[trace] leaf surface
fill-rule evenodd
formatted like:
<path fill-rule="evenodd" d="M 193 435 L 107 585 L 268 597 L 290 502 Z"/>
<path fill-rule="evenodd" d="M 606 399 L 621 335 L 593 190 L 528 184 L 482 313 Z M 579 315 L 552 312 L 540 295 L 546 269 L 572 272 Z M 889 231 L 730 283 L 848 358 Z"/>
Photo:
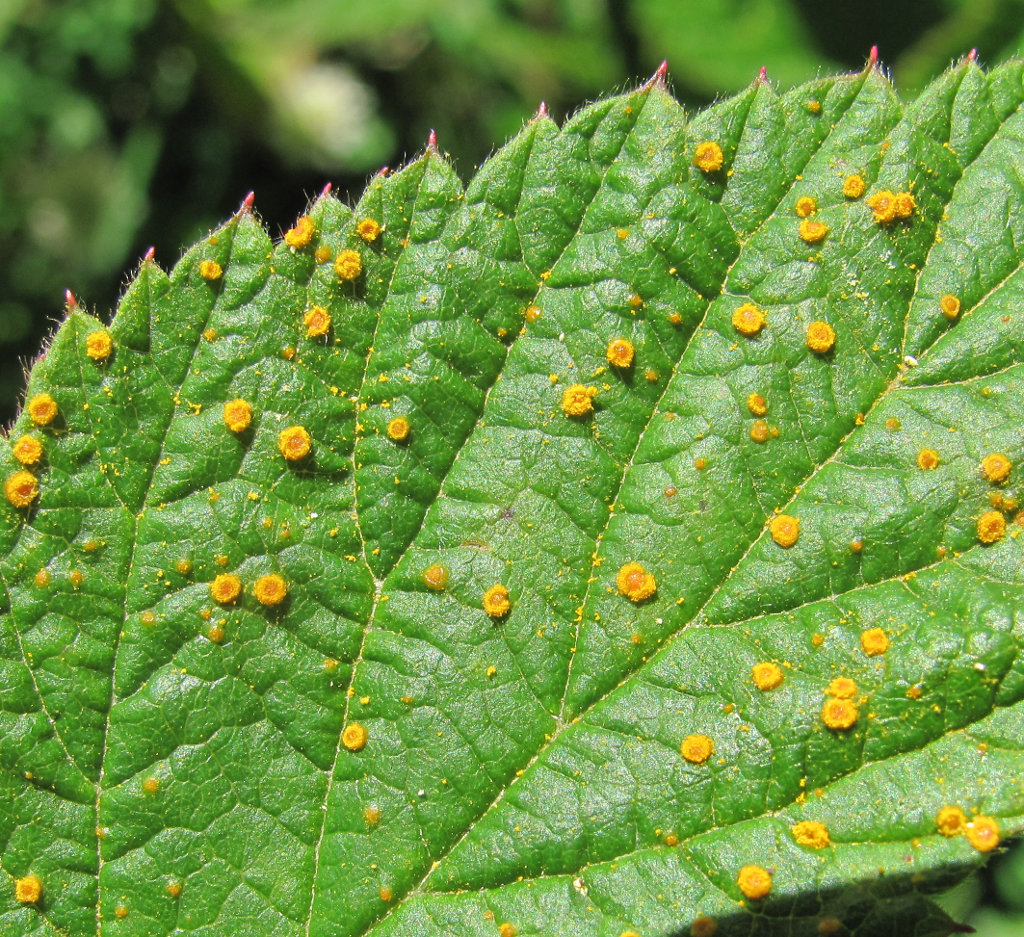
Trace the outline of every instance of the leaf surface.
<path fill-rule="evenodd" d="M 1016 482 L 1024 449 L 1020 320 L 1024 66 L 1012 62 L 987 74 L 965 61 L 905 105 L 877 70 L 815 81 L 780 96 L 764 81 L 700 114 L 687 116 L 658 81 L 587 107 L 560 127 L 538 115 L 465 186 L 433 148 L 398 173 L 378 175 L 352 210 L 327 194 L 310 206 L 311 240 L 274 243 L 246 206 L 166 273 L 147 257 L 111 321 L 112 354 L 89 355 L 103 324 L 74 305 L 29 378 L 27 409 L 0 448 L 9 478 L 30 469 L 41 493 L 26 507 L 7 494 L 0 526 L 0 783 L 10 808 L 0 817 L 1 925 L 12 933 L 131 935 L 649 935 L 732 933 L 950 934 L 953 924 L 924 897 L 984 859 L 973 831 L 992 817 L 1006 839 L 1024 826 L 1024 678 L 1019 655 L 1024 597 Z M 866 201 L 884 190 L 913 196 L 907 216 L 879 221 Z M 947 805 L 964 809 L 970 835 L 942 836 L 935 817 Z M 760 866 L 772 881 L 766 898 L 743 891 L 741 867 Z M 737 330 L 733 314 L 753 302 L 766 318 L 756 335 Z M 796 204 L 809 197 L 824 238 L 802 237 Z M 300 426 L 309 434 L 309 455 L 285 459 L 281 440 Z M 13 882 L 33 874 L 44 884 L 39 902 L 18 902 Z M 640 562 L 657 587 L 632 593 L 620 571 Z M 23 469 L 17 458 L 23 434 L 40 440 L 44 457 Z M 239 398 L 251 404 L 251 423 L 231 428 L 223 406 Z M 33 400 L 45 393 L 58 403 L 57 419 L 35 426 Z M 708 140 L 722 149 L 722 168 L 700 169 L 694 154 Z M 484 594 L 505 586 L 510 610 L 488 615 Z M 835 343 L 812 349 L 811 323 L 828 323 Z M 575 415 L 562 402 L 574 384 L 591 389 Z M 336 272 L 346 250 L 360 255 L 356 279 Z M 614 364 L 608 343 L 626 339 L 633 362 Z M 264 601 L 271 575 L 288 586 L 280 604 Z M 304 321 L 312 309 L 331 318 L 323 336 Z M 984 468 L 994 453 L 1009 461 L 1007 478 Z M 842 696 L 845 729 L 822 712 Z M 862 176 L 865 195 L 844 195 L 844 179 Z M 229 575 L 242 587 L 237 598 L 218 592 Z M 378 237 L 358 235 L 363 219 L 383 226 Z"/>

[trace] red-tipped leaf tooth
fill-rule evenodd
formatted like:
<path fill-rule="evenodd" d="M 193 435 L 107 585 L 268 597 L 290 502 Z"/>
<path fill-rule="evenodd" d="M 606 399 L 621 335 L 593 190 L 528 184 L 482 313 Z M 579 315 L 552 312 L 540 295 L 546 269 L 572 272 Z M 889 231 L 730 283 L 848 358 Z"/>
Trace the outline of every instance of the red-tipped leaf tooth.
<path fill-rule="evenodd" d="M 973 63 L 977 61 L 978 52 L 977 48 L 972 48 L 969 52 L 967 56 L 967 62 Z"/>
<path fill-rule="evenodd" d="M 437 137 L 435 129 L 431 129 L 428 134 L 427 145 L 427 149 L 432 151 L 437 152 Z"/>
<path fill-rule="evenodd" d="M 643 88 L 659 87 L 663 89 L 666 87 L 666 81 L 668 70 L 668 64 L 667 60 L 663 60 L 649 80 L 643 84 Z"/>
<path fill-rule="evenodd" d="M 151 246 L 146 250 L 144 257 L 144 262 L 152 262 L 155 257 L 155 247 Z"/>
<path fill-rule="evenodd" d="M 380 170 L 378 170 L 377 175 L 381 177 L 385 177 L 389 174 L 390 170 L 389 166 L 385 165 L 386 166 L 382 166 Z"/>
<path fill-rule="evenodd" d="M 758 83 L 766 83 L 768 79 L 767 70 L 767 66 L 761 66 L 758 73 L 757 79 Z"/>
<path fill-rule="evenodd" d="M 869 59 L 868 63 L 871 67 L 878 63 L 879 54 L 879 50 L 877 45 L 873 45 L 870 50 L 869 55 Z"/>
<path fill-rule="evenodd" d="M 254 191 L 250 191 L 244 199 L 240 208 L 240 212 L 248 212 L 252 207 L 255 197 Z"/>
<path fill-rule="evenodd" d="M 321 192 L 321 197 L 326 197 L 330 195 L 333 187 L 331 182 L 327 182 L 323 188 Z"/>
<path fill-rule="evenodd" d="M 66 307 L 69 312 L 78 308 L 78 302 L 74 294 L 70 289 L 65 289 L 65 303 Z"/>
<path fill-rule="evenodd" d="M 539 105 L 535 115 L 535 119 L 544 118 L 549 116 L 547 107 L 546 102 L 542 100 Z"/>

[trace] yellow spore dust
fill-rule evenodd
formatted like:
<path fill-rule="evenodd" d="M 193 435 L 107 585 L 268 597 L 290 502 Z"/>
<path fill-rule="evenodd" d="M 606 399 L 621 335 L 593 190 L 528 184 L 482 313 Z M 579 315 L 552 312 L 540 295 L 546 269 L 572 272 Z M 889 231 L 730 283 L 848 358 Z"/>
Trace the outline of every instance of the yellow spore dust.
<path fill-rule="evenodd" d="M 535 305 L 529 305 L 525 311 L 525 318 L 527 322 L 532 323 L 540 319 L 542 314 L 541 309 Z"/>
<path fill-rule="evenodd" d="M 823 240 L 828 233 L 829 229 L 825 223 L 808 219 L 801 221 L 798 227 L 798 232 L 801 239 L 808 243 L 817 243 Z"/>
<path fill-rule="evenodd" d="M 403 416 L 398 416 L 389 421 L 386 430 L 388 437 L 395 442 L 404 442 L 409 438 L 411 431 L 411 426 L 409 420 Z"/>
<path fill-rule="evenodd" d="M 628 562 L 621 567 L 616 578 L 616 584 L 619 592 L 635 603 L 643 601 L 655 593 L 657 586 L 655 577 L 639 562 Z"/>
<path fill-rule="evenodd" d="M 501 937 L 516 937 L 517 933 L 517 930 L 514 925 L 508 922 L 504 922 L 498 926 L 498 932 Z"/>
<path fill-rule="evenodd" d="M 250 425 L 252 417 L 252 406 L 246 401 L 240 397 L 225 403 L 223 410 L 223 419 L 225 424 L 231 432 L 239 433 L 245 431 Z"/>
<path fill-rule="evenodd" d="M 961 302 L 959 298 L 952 294 L 944 294 L 939 301 L 939 306 L 940 310 L 945 317 L 950 320 L 957 319 L 961 311 Z"/>
<path fill-rule="evenodd" d="M 714 751 L 713 741 L 708 736 L 701 734 L 691 734 L 682 741 L 680 748 L 680 753 L 685 760 L 695 764 L 702 764 L 710 758 Z"/>
<path fill-rule="evenodd" d="M 967 824 L 967 816 L 959 806 L 947 805 L 940 809 L 936 817 L 936 826 L 939 833 L 946 837 L 953 837 L 959 835 L 965 831 Z"/>
<path fill-rule="evenodd" d="M 918 468 L 924 471 L 934 470 L 940 463 L 940 458 L 939 454 L 936 450 L 928 448 L 922 448 L 919 452 L 917 458 L 917 464 Z"/>
<path fill-rule="evenodd" d="M 430 565 L 422 571 L 421 578 L 425 585 L 434 591 L 442 591 L 446 588 L 449 577 L 449 572 L 443 565 L 435 563 Z"/>
<path fill-rule="evenodd" d="M 119 905 L 115 907 L 114 914 L 116 918 L 122 919 L 126 918 L 129 912 L 127 907 L 123 905 Z"/>
<path fill-rule="evenodd" d="M 766 399 L 760 394 L 755 392 L 750 394 L 747 398 L 746 405 L 751 414 L 755 416 L 764 416 L 768 410 L 768 405 Z"/>
<path fill-rule="evenodd" d="M 749 435 L 754 442 L 763 443 L 767 441 L 770 436 L 770 429 L 766 421 L 760 419 L 754 421 L 750 428 Z"/>
<path fill-rule="evenodd" d="M 980 543 L 991 544 L 1000 540 L 1004 537 L 1006 529 L 1006 521 L 1002 513 L 993 510 L 984 513 L 977 521 L 977 536 Z"/>
<path fill-rule="evenodd" d="M 593 409 L 593 399 L 598 392 L 596 388 L 578 384 L 573 384 L 566 388 L 562 395 L 561 404 L 564 413 L 570 417 L 579 417 L 589 414 Z"/>
<path fill-rule="evenodd" d="M 223 269 L 217 261 L 205 260 L 199 264 L 199 272 L 201 277 L 209 282 L 219 280 L 223 274 Z"/>
<path fill-rule="evenodd" d="M 285 243 L 289 248 L 298 249 L 308 246 L 312 240 L 315 234 L 315 225 L 311 217 L 303 215 L 299 217 L 293 227 L 287 230 L 284 236 Z"/>
<path fill-rule="evenodd" d="M 23 470 L 14 473 L 6 479 L 4 487 L 6 497 L 10 504 L 17 508 L 27 508 L 35 501 L 39 494 L 38 482 L 34 475 L 27 471 Z"/>
<path fill-rule="evenodd" d="M 43 885 L 41 880 L 35 875 L 28 875 L 16 880 L 15 885 L 15 896 L 17 901 L 24 904 L 34 904 L 38 902 L 42 896 L 43 890 Z"/>
<path fill-rule="evenodd" d="M 33 423 L 40 426 L 50 425 L 58 415 L 58 405 L 49 393 L 43 393 L 34 396 L 27 402 L 26 409 Z"/>
<path fill-rule="evenodd" d="M 904 219 L 910 218 L 914 213 L 916 209 L 916 203 L 911 193 L 907 192 L 901 192 L 896 194 L 894 201 L 894 210 L 897 218 Z"/>
<path fill-rule="evenodd" d="M 739 333 L 748 337 L 756 335 L 765 325 L 765 317 L 762 311 L 755 304 L 748 302 L 740 305 L 732 314 L 732 325 Z"/>
<path fill-rule="evenodd" d="M 364 242 L 371 243 L 379 237 L 383 229 L 380 223 L 371 217 L 367 217 L 360 220 L 356 226 L 356 233 Z"/>
<path fill-rule="evenodd" d="M 772 886 L 771 874 L 763 867 L 756 865 L 746 865 L 740 869 L 737 878 L 737 884 L 741 892 L 747 899 L 756 900 L 766 897 L 770 893 Z"/>
<path fill-rule="evenodd" d="M 304 315 L 303 323 L 306 329 L 306 337 L 311 338 L 318 337 L 326 335 L 330 330 L 332 319 L 330 312 L 322 306 L 314 305 Z"/>
<path fill-rule="evenodd" d="M 334 267 L 336 275 L 343 281 L 354 281 L 361 275 L 363 267 L 362 257 L 357 250 L 347 249 L 339 252 L 335 260 Z"/>
<path fill-rule="evenodd" d="M 1006 481 L 1012 468 L 1012 463 L 1006 455 L 997 452 L 986 455 L 983 459 L 980 466 L 982 473 L 989 482 L 1000 483 Z"/>
<path fill-rule="evenodd" d="M 238 576 L 231 574 L 218 574 L 209 586 L 211 597 L 220 604 L 229 604 L 237 600 L 242 591 L 242 583 Z"/>
<path fill-rule="evenodd" d="M 620 368 L 628 368 L 633 362 L 635 351 L 633 344 L 627 339 L 623 338 L 614 338 L 609 343 L 606 350 L 606 356 L 607 360 L 612 366 Z"/>
<path fill-rule="evenodd" d="M 875 223 L 884 224 L 891 222 L 897 217 L 896 208 L 896 194 L 890 190 L 882 190 L 866 198 L 865 204 L 872 210 Z"/>
<path fill-rule="evenodd" d="M 856 722 L 859 716 L 859 712 L 857 707 L 851 700 L 830 698 L 824 703 L 821 713 L 822 722 L 830 729 L 843 730 L 851 728 Z"/>
<path fill-rule="evenodd" d="M 816 321 L 809 324 L 806 331 L 806 346 L 815 353 L 826 353 L 834 347 L 836 336 L 834 330 L 828 323 L 821 321 Z"/>
<path fill-rule="evenodd" d="M 23 465 L 28 466 L 36 465 L 41 459 L 43 454 L 43 446 L 39 440 L 29 435 L 22 435 L 15 443 L 12 448 L 12 453 L 17 460 Z"/>
<path fill-rule="evenodd" d="M 846 198 L 857 199 L 863 195 L 866 189 L 866 184 L 864 179 L 858 174 L 853 174 L 845 178 L 843 185 L 843 194 Z"/>
<path fill-rule="evenodd" d="M 220 644 L 224 639 L 225 635 L 225 631 L 222 625 L 218 624 L 213 624 L 207 629 L 206 636 L 209 641 L 214 644 Z"/>
<path fill-rule="evenodd" d="M 86 354 L 92 360 L 98 362 L 104 361 L 109 358 L 113 350 L 113 343 L 112 338 L 109 332 L 105 330 L 98 330 L 89 334 L 86 340 Z"/>
<path fill-rule="evenodd" d="M 165 891 L 170 897 L 175 898 L 179 897 L 182 891 L 182 884 L 176 880 L 170 880 L 165 887 Z"/>
<path fill-rule="evenodd" d="M 852 678 L 839 676 L 833 679 L 825 691 L 826 695 L 839 699 L 852 699 L 858 694 L 858 688 L 856 683 Z"/>
<path fill-rule="evenodd" d="M 342 736 L 342 743 L 349 750 L 355 752 L 361 751 L 367 743 L 369 734 L 367 729 L 360 723 L 353 722 L 347 725 L 343 731 Z"/>
<path fill-rule="evenodd" d="M 51 579 L 49 571 L 45 568 L 40 568 L 35 574 L 33 578 L 34 583 L 37 588 L 44 588 L 49 585 Z"/>
<path fill-rule="evenodd" d="M 501 618 L 508 614 L 511 608 L 511 604 L 507 588 L 502 584 L 494 584 L 484 594 L 482 602 L 484 611 L 492 618 Z"/>
<path fill-rule="evenodd" d="M 364 808 L 363 813 L 364 822 L 369 826 L 375 826 L 380 822 L 381 816 L 381 810 L 375 806 L 368 806 Z"/>
<path fill-rule="evenodd" d="M 314 259 L 317 264 L 324 264 L 331 260 L 331 249 L 325 245 L 322 245 L 314 251 Z"/>
<path fill-rule="evenodd" d="M 770 662 L 761 662 L 754 665 L 751 670 L 751 674 L 754 685 L 760 690 L 768 691 L 778 688 L 783 682 L 784 676 L 780 667 Z"/>
<path fill-rule="evenodd" d="M 717 931 L 717 923 L 713 918 L 702 915 L 692 920 L 690 928 L 690 937 L 713 937 Z"/>
<path fill-rule="evenodd" d="M 817 209 L 817 204 L 815 198 L 808 196 L 804 196 L 797 199 L 794 208 L 796 215 L 802 219 L 806 218 L 815 213 Z"/>
<path fill-rule="evenodd" d="M 621 933 L 618 937 L 642 937 L 638 932 L 631 930 L 626 930 Z"/>
<path fill-rule="evenodd" d="M 289 461 L 299 461 L 309 455 L 312 445 L 312 440 L 307 430 L 302 425 L 295 425 L 286 428 L 279 433 L 278 442 L 278 448 L 284 458 Z"/>
<path fill-rule="evenodd" d="M 724 163 L 724 155 L 719 143 L 712 141 L 702 141 L 696 148 L 693 160 L 693 164 L 706 173 L 716 172 L 721 169 Z"/>
<path fill-rule="evenodd" d="M 276 606 L 282 603 L 288 595 L 288 585 L 284 578 L 275 572 L 261 577 L 256 581 L 253 587 L 253 593 L 258 602 L 265 606 Z"/>
<path fill-rule="evenodd" d="M 160 788 L 160 780 L 152 775 L 143 780 L 142 784 L 142 788 L 145 793 L 154 794 L 158 792 Z"/>
<path fill-rule="evenodd" d="M 971 846 L 980 852 L 990 852 L 998 846 L 1000 841 L 1000 829 L 996 820 L 988 816 L 979 814 L 966 824 L 965 835 Z"/>
<path fill-rule="evenodd" d="M 864 654 L 869 657 L 876 656 L 883 654 L 889 649 L 890 643 L 888 636 L 882 628 L 878 627 L 874 627 L 866 630 L 861 634 L 860 639 L 862 649 Z"/>
<path fill-rule="evenodd" d="M 796 544 L 799 538 L 800 526 L 800 519 L 786 514 L 780 514 L 772 518 L 769 527 L 769 531 L 774 541 L 783 548 L 789 548 Z"/>
<path fill-rule="evenodd" d="M 796 823 L 791 829 L 794 840 L 800 845 L 815 849 L 821 849 L 829 846 L 831 841 L 827 826 L 823 822 L 807 820 Z"/>

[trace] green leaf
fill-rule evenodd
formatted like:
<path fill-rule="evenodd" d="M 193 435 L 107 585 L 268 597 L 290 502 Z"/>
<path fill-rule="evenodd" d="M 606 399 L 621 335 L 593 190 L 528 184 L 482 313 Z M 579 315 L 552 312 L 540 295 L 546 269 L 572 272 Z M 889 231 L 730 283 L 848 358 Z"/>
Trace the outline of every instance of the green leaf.
<path fill-rule="evenodd" d="M 994 820 L 1006 840 L 1024 827 L 1024 584 L 1017 493 L 1024 448 L 1024 366 L 1019 328 L 1024 234 L 1024 64 L 1015 61 L 986 74 L 964 61 L 905 106 L 877 69 L 817 81 L 780 96 L 766 81 L 689 118 L 659 80 L 585 108 L 560 127 L 541 114 L 489 160 L 466 188 L 433 147 L 397 174 L 376 176 L 354 210 L 326 194 L 308 209 L 314 236 L 273 243 L 247 205 L 166 273 L 147 257 L 121 300 L 105 357 L 100 322 L 74 304 L 28 380 L 28 406 L 0 447 L 7 470 L 0 531 L 0 791 L 0 924 L 5 934 L 136 935 L 662 935 L 717 934 L 951 934 L 956 925 L 925 897 L 984 861 L 978 838 Z M 912 193 L 902 217 L 878 221 L 866 201 L 881 192 Z M 810 196 L 825 238 L 804 240 L 795 204 Z M 957 805 L 971 823 L 966 834 L 941 835 L 937 813 Z M 760 332 L 742 335 L 732 317 L 747 302 L 764 312 Z M 744 865 L 771 875 L 766 898 L 743 893 Z M 724 154 L 720 170 L 694 165 L 698 145 L 713 140 Z M 312 451 L 286 460 L 280 442 L 303 427 Z M 38 902 L 17 901 L 15 882 L 33 875 L 43 884 Z M 345 250 L 359 253 L 360 276 L 341 279 L 335 265 Z M 57 419 L 35 426 L 39 394 L 57 401 Z M 831 326 L 833 347 L 807 345 L 812 322 Z M 609 363 L 611 340 L 631 342 L 631 365 Z M 225 420 L 226 402 L 249 402 L 252 422 Z M 326 336 L 304 323 L 314 306 L 331 315 Z M 488 605 L 484 594 L 504 585 L 511 609 Z M 865 196 L 843 196 L 845 178 L 864 178 Z M 562 394 L 578 383 L 580 407 L 565 412 Z"/>

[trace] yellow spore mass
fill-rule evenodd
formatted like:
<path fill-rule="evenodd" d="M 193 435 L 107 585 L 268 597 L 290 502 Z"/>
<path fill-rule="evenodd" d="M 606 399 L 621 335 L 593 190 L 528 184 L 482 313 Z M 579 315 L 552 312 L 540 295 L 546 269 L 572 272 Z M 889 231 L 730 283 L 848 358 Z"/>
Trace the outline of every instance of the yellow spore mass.
<path fill-rule="evenodd" d="M 864 654 L 869 657 L 876 656 L 883 654 L 887 651 L 890 645 L 889 639 L 885 631 L 879 627 L 876 627 L 865 630 L 860 636 L 861 646 Z"/>
<path fill-rule="evenodd" d="M 219 280 L 223 274 L 223 270 L 221 266 L 217 261 L 205 260 L 199 264 L 199 272 L 201 277 L 209 282 Z"/>
<path fill-rule="evenodd" d="M 332 319 L 330 312 L 322 306 L 315 305 L 305 312 L 303 323 L 306 329 L 306 337 L 311 338 L 318 337 L 326 335 L 330 330 Z"/>
<path fill-rule="evenodd" d="M 223 419 L 226 426 L 233 432 L 237 433 L 242 432 L 250 426 L 252 415 L 252 407 L 245 399 L 237 398 L 226 403 L 223 409 Z"/>
<path fill-rule="evenodd" d="M 315 234 L 315 225 L 312 219 L 308 216 L 300 216 L 293 227 L 287 230 L 284 236 L 285 243 L 289 248 L 298 249 L 308 246 L 312 240 Z"/>
<path fill-rule="evenodd" d="M 834 347 L 836 336 L 834 330 L 828 323 L 821 321 L 816 321 L 809 324 L 806 331 L 806 345 L 812 351 L 820 354 L 828 352 Z"/>
<path fill-rule="evenodd" d="M 702 764 L 710 758 L 714 751 L 713 741 L 708 736 L 700 734 L 691 734 L 682 741 L 680 748 L 680 753 L 685 760 L 695 764 Z"/>
<path fill-rule="evenodd" d="M 796 215 L 802 219 L 806 218 L 813 214 L 817 209 L 817 205 L 816 200 L 812 197 L 804 196 L 797 199 L 794 208 Z"/>
<path fill-rule="evenodd" d="M 774 541 L 783 548 L 789 548 L 796 544 L 799 538 L 800 524 L 800 519 L 786 514 L 779 514 L 772 519 L 769 525 L 769 531 Z"/>
<path fill-rule="evenodd" d="M 372 218 L 367 217 L 360 220 L 356 226 L 356 233 L 364 242 L 371 243 L 379 237 L 383 230 L 381 224 Z"/>
<path fill-rule="evenodd" d="M 712 141 L 702 141 L 696 148 L 692 163 L 705 173 L 718 172 L 724 164 L 724 155 L 719 143 Z"/>
<path fill-rule="evenodd" d="M 839 676 L 833 679 L 825 691 L 826 695 L 839 699 L 852 699 L 858 694 L 858 688 L 856 683 L 852 678 Z"/>
<path fill-rule="evenodd" d="M 866 184 L 864 179 L 858 174 L 849 175 L 844 181 L 843 186 L 843 194 L 846 198 L 853 199 L 858 199 L 863 195 L 866 189 Z"/>
<path fill-rule="evenodd" d="M 16 880 L 15 885 L 15 896 L 17 901 L 24 904 L 34 904 L 38 902 L 42 896 L 43 890 L 43 885 L 41 880 L 35 875 L 28 875 Z"/>
<path fill-rule="evenodd" d="M 6 497 L 10 504 L 17 508 L 27 508 L 35 501 L 39 494 L 38 482 L 34 475 L 27 471 L 23 470 L 14 473 L 6 479 L 4 488 Z"/>
<path fill-rule="evenodd" d="M 386 430 L 388 437 L 395 442 L 403 442 L 409 438 L 411 431 L 411 425 L 408 419 L 403 416 L 398 416 L 389 421 Z"/>
<path fill-rule="evenodd" d="M 86 354 L 92 360 L 97 362 L 104 361 L 111 355 L 113 348 L 113 342 L 110 333 L 105 330 L 98 330 L 89 334 L 86 340 Z"/>
<path fill-rule="evenodd" d="M 967 824 L 967 816 L 959 806 L 947 805 L 939 810 L 936 816 L 936 826 L 939 833 L 944 836 L 951 837 L 959 835 L 965 831 Z"/>
<path fill-rule="evenodd" d="M 501 618 L 508 614 L 511 608 L 511 604 L 507 588 L 502 584 L 495 584 L 484 593 L 482 602 L 484 611 L 492 618 Z"/>
<path fill-rule="evenodd" d="M 939 306 L 940 310 L 945 317 L 950 320 L 957 319 L 961 311 L 961 302 L 959 298 L 952 294 L 944 294 L 939 301 Z"/>
<path fill-rule="evenodd" d="M 425 585 L 434 591 L 442 591 L 446 588 L 449 577 L 448 571 L 443 565 L 435 563 L 430 565 L 422 572 L 421 577 Z"/>
<path fill-rule="evenodd" d="M 896 205 L 896 194 L 890 190 L 881 190 L 868 197 L 865 203 L 872 211 L 875 224 L 888 224 L 897 218 Z"/>
<path fill-rule="evenodd" d="M 363 268 L 362 258 L 357 250 L 347 249 L 339 252 L 335 260 L 334 268 L 337 276 L 343 281 L 354 281 L 361 275 Z"/>
<path fill-rule="evenodd" d="M 570 417 L 579 417 L 589 414 L 593 409 L 593 399 L 598 392 L 596 388 L 578 384 L 573 384 L 566 388 L 562 395 L 561 404 L 564 413 Z"/>
<path fill-rule="evenodd" d="M 801 239 L 808 243 L 817 243 L 823 240 L 828 233 L 829 228 L 825 223 L 808 219 L 801 221 L 798 227 L 798 232 Z"/>
<path fill-rule="evenodd" d="M 916 209 L 916 203 L 911 193 L 907 192 L 901 192 L 896 194 L 894 201 L 894 210 L 897 218 L 904 219 L 910 218 L 914 213 Z"/>
<path fill-rule="evenodd" d="M 971 846 L 980 852 L 990 852 L 1000 844 L 1000 829 L 996 820 L 988 816 L 979 814 L 966 824 L 964 833 Z"/>
<path fill-rule="evenodd" d="M 628 368 L 633 362 L 635 351 L 633 344 L 627 339 L 623 338 L 615 338 L 610 341 L 606 350 L 606 356 L 607 360 L 612 366 L 622 368 Z"/>
<path fill-rule="evenodd" d="M 780 667 L 770 662 L 762 662 L 754 665 L 751 670 L 751 674 L 754 684 L 759 690 L 768 691 L 775 689 L 783 683 L 784 676 Z"/>
<path fill-rule="evenodd" d="M 346 749 L 355 752 L 361 751 L 367 743 L 369 735 L 368 731 L 362 724 L 353 722 L 347 725 L 343 731 L 342 736 L 342 742 Z"/>
<path fill-rule="evenodd" d="M 693 920 L 690 927 L 690 937 L 713 937 L 717 931 L 717 923 L 713 918 L 702 915 Z"/>
<path fill-rule="evenodd" d="M 40 441 L 34 437 L 29 435 L 22 435 L 14 444 L 12 448 L 12 453 L 17 460 L 23 465 L 28 466 L 36 465 L 41 459 L 43 454 L 43 447 Z"/>
<path fill-rule="evenodd" d="M 940 458 L 939 454 L 936 450 L 928 448 L 922 448 L 918 454 L 917 459 L 918 468 L 924 471 L 934 470 L 940 463 Z"/>
<path fill-rule="evenodd" d="M 760 419 L 754 421 L 749 431 L 749 436 L 754 442 L 763 443 L 767 441 L 770 435 L 770 429 L 766 421 Z"/>
<path fill-rule="evenodd" d="M 829 831 L 823 822 L 807 820 L 796 823 L 791 829 L 794 840 L 800 845 L 815 849 L 821 849 L 830 845 L 830 838 Z"/>
<path fill-rule="evenodd" d="M 43 393 L 34 396 L 27 402 L 26 409 L 33 423 L 40 426 L 50 425 L 57 416 L 59 408 L 53 397 L 47 393 Z"/>
<path fill-rule="evenodd" d="M 983 474 L 988 481 L 994 483 L 1002 483 L 1008 478 L 1012 467 L 1012 462 L 1005 454 L 996 452 L 986 455 L 983 459 L 980 467 Z"/>
<path fill-rule="evenodd" d="M 288 585 L 284 578 L 275 572 L 259 578 L 254 585 L 253 594 L 259 603 L 266 606 L 275 606 L 281 604 L 288 595 Z"/>
<path fill-rule="evenodd" d="M 238 576 L 231 574 L 218 574 L 211 583 L 209 588 L 212 599 L 220 604 L 229 604 L 237 600 L 242 591 L 242 583 Z"/>
<path fill-rule="evenodd" d="M 517 937 L 517 931 L 514 925 L 508 922 L 503 922 L 498 928 L 499 937 Z"/>
<path fill-rule="evenodd" d="M 751 393 L 747 398 L 746 404 L 748 409 L 753 416 L 764 416 L 768 410 L 768 405 L 766 400 L 760 393 Z"/>
<path fill-rule="evenodd" d="M 821 717 L 823 722 L 829 729 L 838 730 L 843 730 L 851 728 L 858 721 L 859 713 L 857 706 L 850 700 L 833 698 L 826 700 L 822 708 Z"/>
<path fill-rule="evenodd" d="M 655 578 L 640 562 L 630 562 L 623 565 L 617 574 L 616 583 L 619 592 L 634 602 L 638 603 L 648 598 L 655 593 L 657 586 Z"/>
<path fill-rule="evenodd" d="M 748 302 L 740 305 L 732 314 L 732 326 L 741 334 L 749 337 L 756 335 L 764 326 L 766 321 L 763 312 L 753 303 Z"/>
<path fill-rule="evenodd" d="M 763 867 L 756 865 L 746 865 L 740 869 L 737 878 L 737 884 L 741 892 L 747 899 L 756 900 L 766 897 L 772 889 L 772 881 L 771 874 Z"/>
<path fill-rule="evenodd" d="M 977 536 L 980 543 L 991 544 L 1000 540 L 1004 537 L 1006 529 L 1006 521 L 1002 513 L 993 510 L 983 513 L 977 522 Z"/>
<path fill-rule="evenodd" d="M 279 433 L 278 442 L 278 448 L 284 458 L 289 461 L 299 461 L 309 455 L 312 445 L 312 440 L 307 430 L 300 425 L 295 425 L 286 428 Z"/>

